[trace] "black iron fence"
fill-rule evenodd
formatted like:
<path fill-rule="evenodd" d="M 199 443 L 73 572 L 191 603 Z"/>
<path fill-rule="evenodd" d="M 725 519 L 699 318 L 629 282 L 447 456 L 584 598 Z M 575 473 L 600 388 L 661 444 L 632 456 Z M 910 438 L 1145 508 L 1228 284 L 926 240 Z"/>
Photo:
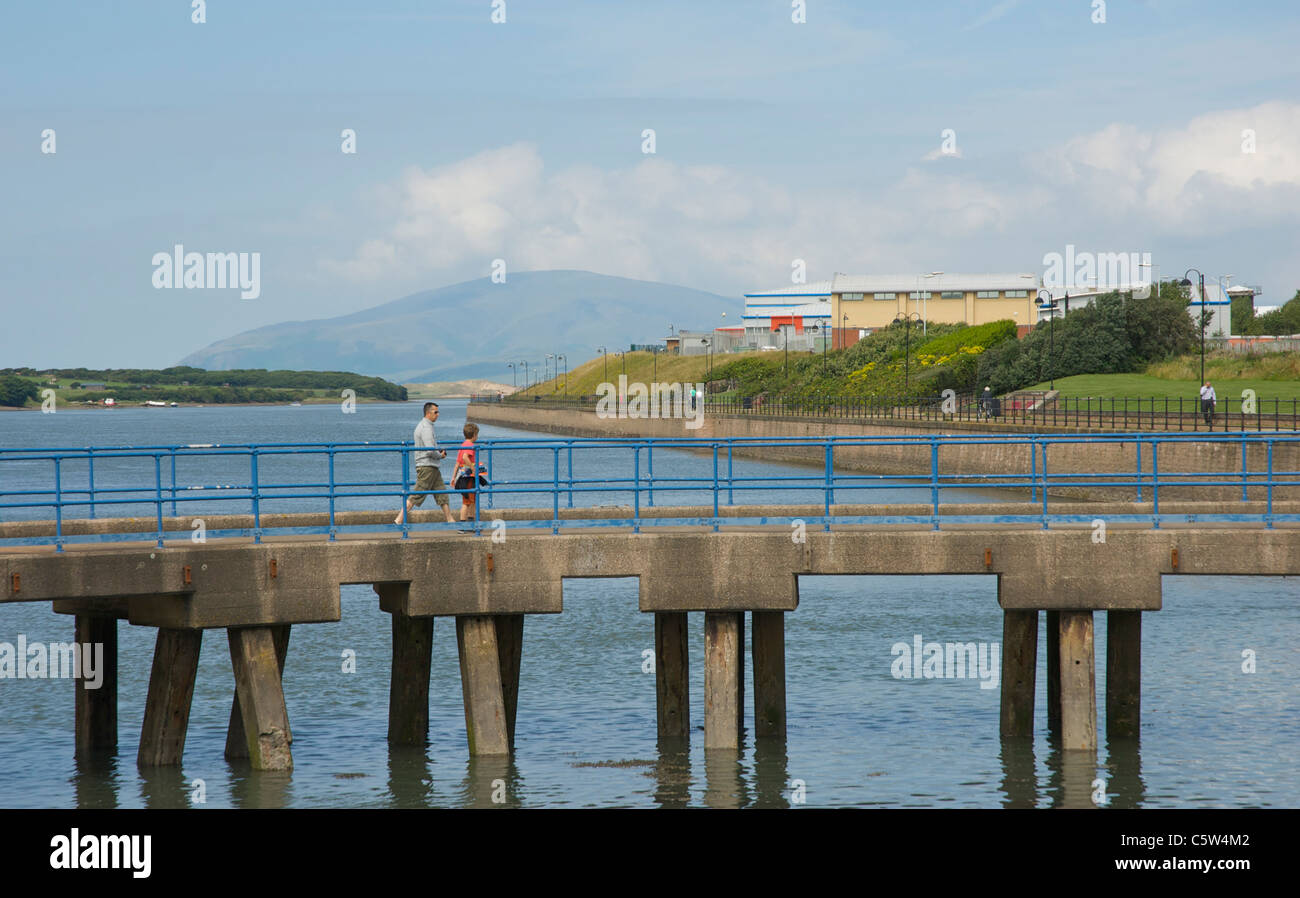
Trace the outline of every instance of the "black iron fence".
<path fill-rule="evenodd" d="M 838 397 L 808 401 L 795 401 L 765 397 L 699 398 L 705 415 L 760 415 L 766 417 L 909 420 L 941 422 L 987 422 L 1019 425 L 1143 431 L 1300 431 L 1300 399 L 1217 399 L 1212 409 L 1206 409 L 1198 398 L 1139 397 L 1118 398 L 1060 397 L 1031 393 L 1020 393 L 984 400 L 974 394 L 922 399 Z M 596 396 L 559 397 L 515 396 L 500 400 L 494 395 L 471 398 L 476 402 L 497 402 L 530 407 L 596 409 Z"/>

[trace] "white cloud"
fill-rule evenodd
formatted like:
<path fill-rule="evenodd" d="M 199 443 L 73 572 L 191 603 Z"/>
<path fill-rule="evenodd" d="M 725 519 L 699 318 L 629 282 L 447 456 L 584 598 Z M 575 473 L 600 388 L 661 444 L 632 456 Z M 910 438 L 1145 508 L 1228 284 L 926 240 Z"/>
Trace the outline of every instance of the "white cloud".
<path fill-rule="evenodd" d="M 390 279 L 396 271 L 420 277 L 487 270 L 492 258 L 505 258 L 510 270 L 580 268 L 618 275 L 713 287 L 783 282 L 794 258 L 806 259 L 813 279 L 837 270 L 910 270 L 915 267 L 1015 268 L 1033 264 L 1043 253 L 1043 241 L 1096 239 L 1120 244 L 1149 240 L 1153 231 L 1189 238 L 1241 230 L 1279 220 L 1293 224 L 1300 215 L 1300 105 L 1274 102 L 1253 108 L 1207 114 L 1177 128 L 1155 131 L 1118 123 L 1022 159 L 1000 178 L 979 167 L 925 165 L 909 168 L 883 190 L 848 183 L 833 191 L 805 192 L 726 166 L 689 166 L 649 156 L 626 168 L 606 170 L 583 164 L 551 171 L 531 144 L 514 144 L 430 170 L 411 169 L 395 183 L 378 188 L 370 203 L 389 212 L 385 232 L 360 237 L 350 258 L 321 262 L 327 272 L 360 282 Z M 1241 153 L 1242 130 L 1255 129 L 1257 153 Z"/>

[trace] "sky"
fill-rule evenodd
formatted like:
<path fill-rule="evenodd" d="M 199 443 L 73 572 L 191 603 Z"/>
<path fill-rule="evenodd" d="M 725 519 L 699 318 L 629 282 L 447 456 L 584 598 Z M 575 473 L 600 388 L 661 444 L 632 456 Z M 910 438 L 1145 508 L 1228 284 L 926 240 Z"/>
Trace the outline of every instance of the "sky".
<path fill-rule="evenodd" d="M 1300 3 L 1282 0 L 940 0 L 911 2 L 458 0 L 254 3 L 241 0 L 21 4 L 6 10 L 0 44 L 0 147 L 4 185 L 0 240 L 0 367 L 163 367 L 216 340 L 276 322 L 333 317 L 498 271 L 574 268 L 674 283 L 732 296 L 789 285 L 797 260 L 811 282 L 835 273 L 1043 272 L 1048 253 L 1149 253 L 1162 278 L 1190 269 L 1264 288 L 1259 304 L 1279 304 L 1300 290 Z M 158 287 L 157 255 L 187 252 L 258 254 L 258 290 Z"/>

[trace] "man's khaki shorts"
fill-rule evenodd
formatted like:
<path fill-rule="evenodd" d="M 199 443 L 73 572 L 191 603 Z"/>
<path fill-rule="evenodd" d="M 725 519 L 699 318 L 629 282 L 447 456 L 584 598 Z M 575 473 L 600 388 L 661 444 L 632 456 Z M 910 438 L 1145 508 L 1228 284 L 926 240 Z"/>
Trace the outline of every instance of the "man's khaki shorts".
<path fill-rule="evenodd" d="M 417 480 L 415 489 L 418 491 L 443 490 L 447 489 L 439 468 L 435 465 L 416 466 Z M 449 506 L 449 497 L 443 493 L 432 496 L 440 506 Z M 417 507 L 423 504 L 427 496 L 422 494 L 412 496 L 412 506 Z"/>

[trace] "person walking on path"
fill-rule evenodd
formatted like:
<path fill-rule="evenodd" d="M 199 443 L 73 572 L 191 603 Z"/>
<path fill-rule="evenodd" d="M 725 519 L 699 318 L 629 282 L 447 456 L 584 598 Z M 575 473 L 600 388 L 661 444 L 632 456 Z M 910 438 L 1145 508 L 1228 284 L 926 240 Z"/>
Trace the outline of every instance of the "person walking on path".
<path fill-rule="evenodd" d="M 465 438 L 458 453 L 453 474 L 453 488 L 461 492 L 462 502 L 460 510 L 460 522 L 466 522 L 473 511 L 475 502 L 475 483 L 474 478 L 476 471 L 483 470 L 482 466 L 477 466 L 474 442 L 479 432 L 478 425 L 467 422 L 462 430 Z M 485 479 L 480 473 L 478 482 L 485 483 Z"/>
<path fill-rule="evenodd" d="M 1213 426 L 1213 416 L 1217 398 L 1214 390 L 1210 382 L 1206 381 L 1200 389 L 1200 395 L 1202 411 L 1206 425 Z"/>
<path fill-rule="evenodd" d="M 980 398 L 979 409 L 981 417 L 988 419 L 992 419 L 992 403 L 993 395 L 991 390 L 991 386 L 986 386 Z"/>
<path fill-rule="evenodd" d="M 439 415 L 438 405 L 432 401 L 424 404 L 424 415 L 414 430 L 415 466 L 417 474 L 416 489 L 421 494 L 409 496 L 406 505 L 395 518 L 394 524 L 403 524 L 406 514 L 411 508 L 420 506 L 426 498 L 426 491 L 438 491 L 447 490 L 437 462 L 447 455 L 438 446 L 433 426 Z M 434 495 L 434 499 L 441 508 L 448 523 L 455 523 L 449 508 L 449 500 L 446 494 L 440 492 Z"/>

